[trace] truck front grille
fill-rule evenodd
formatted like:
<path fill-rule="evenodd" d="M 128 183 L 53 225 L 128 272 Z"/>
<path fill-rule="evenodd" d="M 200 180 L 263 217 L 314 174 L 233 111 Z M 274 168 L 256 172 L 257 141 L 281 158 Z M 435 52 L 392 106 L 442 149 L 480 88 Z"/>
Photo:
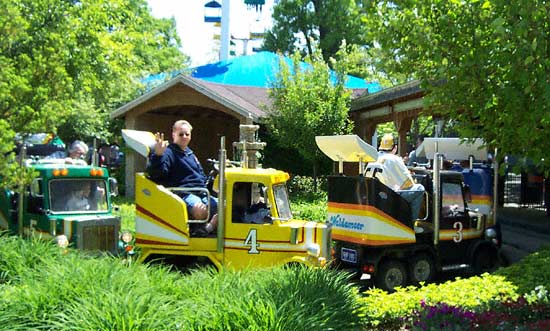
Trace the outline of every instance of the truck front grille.
<path fill-rule="evenodd" d="M 120 225 L 120 219 L 116 218 L 109 218 L 105 219 L 96 219 L 77 222 L 76 241 L 76 247 L 83 250 L 108 252 L 116 254 L 117 249 Z"/>
<path fill-rule="evenodd" d="M 83 233 L 83 245 L 82 249 L 87 250 L 114 251 L 112 250 L 115 248 L 116 242 L 113 238 L 117 239 L 117 234 L 115 231 L 115 226 L 113 225 L 106 226 L 100 225 L 91 225 L 83 228 L 82 235 Z"/>

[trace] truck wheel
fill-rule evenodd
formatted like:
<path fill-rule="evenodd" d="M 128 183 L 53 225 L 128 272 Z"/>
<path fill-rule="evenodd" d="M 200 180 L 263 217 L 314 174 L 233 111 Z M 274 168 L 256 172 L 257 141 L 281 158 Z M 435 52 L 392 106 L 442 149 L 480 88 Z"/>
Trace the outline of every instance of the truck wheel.
<path fill-rule="evenodd" d="M 480 274 L 486 272 L 491 272 L 495 270 L 498 266 L 498 254 L 497 250 L 493 247 L 489 246 L 480 246 L 476 251 L 473 258 L 472 265 L 473 269 L 476 274 Z"/>
<path fill-rule="evenodd" d="M 381 263 L 376 274 L 375 281 L 377 287 L 390 292 L 395 290 L 394 289 L 399 286 L 404 287 L 407 281 L 407 276 L 406 269 L 404 264 L 396 260 L 390 260 Z"/>
<path fill-rule="evenodd" d="M 411 283 L 416 285 L 422 282 L 427 282 L 431 281 L 435 274 L 435 265 L 432 258 L 428 254 L 424 253 L 419 254 L 414 256 L 410 263 L 410 274 L 409 272 Z"/>

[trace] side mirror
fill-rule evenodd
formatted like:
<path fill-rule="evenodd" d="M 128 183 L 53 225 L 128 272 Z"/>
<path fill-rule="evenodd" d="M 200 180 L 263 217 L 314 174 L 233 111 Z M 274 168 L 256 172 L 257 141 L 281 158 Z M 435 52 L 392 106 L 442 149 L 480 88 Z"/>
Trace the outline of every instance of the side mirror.
<path fill-rule="evenodd" d="M 114 196 L 112 197 L 118 196 L 118 184 L 116 179 L 112 177 L 109 177 L 109 184 L 110 192 L 110 196 Z"/>
<path fill-rule="evenodd" d="M 32 197 L 43 197 L 42 186 L 42 178 L 35 178 L 32 182 L 30 186 L 30 193 Z"/>

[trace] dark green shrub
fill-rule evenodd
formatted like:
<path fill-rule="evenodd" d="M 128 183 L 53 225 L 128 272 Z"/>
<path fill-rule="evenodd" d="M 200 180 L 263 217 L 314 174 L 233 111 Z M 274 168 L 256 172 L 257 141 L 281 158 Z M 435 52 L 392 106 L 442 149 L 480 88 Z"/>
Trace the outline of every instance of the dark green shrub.
<path fill-rule="evenodd" d="M 314 181 L 312 177 L 302 176 L 295 175 L 291 177 L 291 179 L 287 182 L 287 186 L 291 199 L 296 199 L 309 201 L 318 200 L 324 199 L 326 203 L 327 189 L 327 177 L 317 177 L 317 189 L 315 189 Z"/>
<path fill-rule="evenodd" d="M 548 289 L 550 286 L 550 247 L 546 246 L 535 252 L 527 256 L 517 263 L 508 267 L 497 270 L 495 274 L 503 276 L 508 280 L 518 287 L 518 293 L 523 294 L 528 293 L 538 286 L 543 286 Z"/>
<path fill-rule="evenodd" d="M 326 199 L 321 199 L 310 201 L 303 200 L 299 199 L 291 200 L 291 205 L 294 217 L 300 219 L 313 221 L 318 222 L 326 222 L 327 218 L 327 206 Z"/>

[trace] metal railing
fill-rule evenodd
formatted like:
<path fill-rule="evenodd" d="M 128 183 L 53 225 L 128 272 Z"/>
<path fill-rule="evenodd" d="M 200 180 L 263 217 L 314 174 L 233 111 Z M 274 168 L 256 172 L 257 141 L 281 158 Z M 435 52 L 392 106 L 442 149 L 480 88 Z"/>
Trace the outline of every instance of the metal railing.
<path fill-rule="evenodd" d="M 504 207 L 517 207 L 544 210 L 548 210 L 550 202 L 548 196 L 550 195 L 548 182 L 550 179 L 545 180 L 542 175 L 523 173 L 518 174 L 514 173 L 507 173 L 504 178 L 504 183 L 502 201 Z"/>

